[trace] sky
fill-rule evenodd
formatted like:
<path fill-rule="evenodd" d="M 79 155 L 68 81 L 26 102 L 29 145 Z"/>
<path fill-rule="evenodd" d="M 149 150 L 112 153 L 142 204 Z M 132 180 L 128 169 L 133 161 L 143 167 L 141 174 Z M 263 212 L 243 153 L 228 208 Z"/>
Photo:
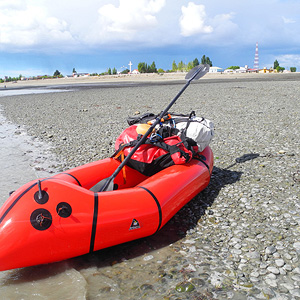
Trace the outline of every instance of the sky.
<path fill-rule="evenodd" d="M 181 60 L 186 63 L 196 58 L 200 61 L 203 55 L 208 56 L 215 67 L 226 68 L 233 65 L 253 67 L 256 41 L 259 48 L 259 68 L 272 67 L 276 58 L 282 68 L 296 67 L 300 72 L 300 0 L 193 0 L 189 1 L 181 0 L 36 0 L 0 0 L 0 78 L 6 76 L 25 76 L 52 75 L 57 70 L 66 75 L 71 74 L 74 67 L 77 72 L 100 73 L 114 67 L 119 71 L 129 68 L 128 63 L 132 61 L 132 69 L 137 68 L 139 62 L 150 64 L 154 61 L 157 68 L 171 69 L 173 60 L 177 63 Z"/>

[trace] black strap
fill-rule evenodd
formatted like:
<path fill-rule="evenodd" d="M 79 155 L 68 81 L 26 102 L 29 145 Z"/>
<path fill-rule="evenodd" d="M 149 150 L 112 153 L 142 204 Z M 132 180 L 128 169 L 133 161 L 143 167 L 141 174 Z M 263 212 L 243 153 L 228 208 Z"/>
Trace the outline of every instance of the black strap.
<path fill-rule="evenodd" d="M 94 193 L 94 211 L 93 216 L 92 229 L 91 233 L 90 248 L 90 253 L 94 251 L 94 247 L 96 234 L 97 225 L 98 215 L 98 211 L 99 203 L 98 194 L 96 193 Z"/>
<path fill-rule="evenodd" d="M 142 189 L 143 189 L 149 193 L 155 201 L 158 209 L 159 218 L 159 222 L 158 227 L 155 233 L 160 229 L 162 222 L 162 209 L 160 203 L 157 198 L 153 193 L 153 192 L 146 188 L 142 186 L 137 186 Z"/>
<path fill-rule="evenodd" d="M 180 144 L 184 142 L 180 142 L 179 144 L 173 145 L 170 145 L 166 144 L 163 140 L 158 141 L 154 143 L 150 142 L 149 139 L 146 142 L 146 144 L 153 144 L 153 145 L 158 147 L 170 153 L 171 155 L 176 153 L 179 152 L 181 157 L 183 156 L 187 163 L 190 159 L 190 155 L 181 149 L 180 150 L 179 145 Z"/>
<path fill-rule="evenodd" d="M 79 186 L 82 186 L 80 182 L 74 175 L 64 172 L 60 174 L 64 174 L 67 175 L 71 177 L 77 182 Z"/>
<path fill-rule="evenodd" d="M 158 140 L 154 141 L 149 138 L 148 138 L 145 143 L 151 145 L 156 146 L 170 153 L 171 155 L 176 153 L 179 152 L 181 157 L 183 156 L 187 162 L 191 159 L 190 155 L 181 149 L 180 150 L 179 144 L 181 144 L 181 143 L 188 149 L 184 143 L 183 141 L 175 145 L 169 145 L 164 142 L 163 139 Z M 133 147 L 139 142 L 139 138 L 137 139 L 125 144 L 121 144 L 119 145 L 119 149 L 111 156 L 112 158 L 118 156 L 118 155 L 124 148 L 129 147 Z M 193 149 L 189 150 L 194 154 L 192 150 Z"/>
<path fill-rule="evenodd" d="M 140 116 L 129 117 L 127 120 L 127 122 L 129 125 L 133 125 L 139 123 L 146 123 L 151 120 L 155 119 L 158 115 L 156 115 L 152 113 L 146 113 Z"/>

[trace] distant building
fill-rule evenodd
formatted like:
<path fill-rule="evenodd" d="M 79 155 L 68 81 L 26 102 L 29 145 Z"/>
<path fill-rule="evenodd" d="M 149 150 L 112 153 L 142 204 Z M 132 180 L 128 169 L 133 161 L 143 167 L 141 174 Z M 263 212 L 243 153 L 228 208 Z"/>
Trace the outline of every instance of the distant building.
<path fill-rule="evenodd" d="M 222 68 L 213 66 L 214 67 L 210 67 L 209 72 L 210 73 L 219 73 L 223 71 L 223 69 Z"/>
<path fill-rule="evenodd" d="M 133 74 L 140 74 L 140 72 L 136 69 L 135 69 L 130 73 Z"/>
<path fill-rule="evenodd" d="M 265 66 L 264 68 L 259 70 L 258 73 L 273 73 L 273 72 L 277 73 L 277 72 L 276 68 L 274 71 L 273 68 L 267 69 Z"/>
<path fill-rule="evenodd" d="M 240 67 L 237 69 L 228 69 L 224 70 L 224 73 L 245 73 L 253 71 L 251 70 L 256 71 L 258 70 L 249 69 L 248 66 L 248 65 L 243 66 L 245 67 Z"/>
<path fill-rule="evenodd" d="M 248 72 L 248 67 L 246 64 L 245 67 L 240 67 L 240 68 L 235 70 L 237 74 L 238 73 L 244 73 Z"/>
<path fill-rule="evenodd" d="M 87 77 L 91 74 L 88 73 L 73 73 L 73 77 Z"/>
<path fill-rule="evenodd" d="M 80 77 L 87 77 L 91 74 L 87 73 L 78 73 L 76 74 Z"/>

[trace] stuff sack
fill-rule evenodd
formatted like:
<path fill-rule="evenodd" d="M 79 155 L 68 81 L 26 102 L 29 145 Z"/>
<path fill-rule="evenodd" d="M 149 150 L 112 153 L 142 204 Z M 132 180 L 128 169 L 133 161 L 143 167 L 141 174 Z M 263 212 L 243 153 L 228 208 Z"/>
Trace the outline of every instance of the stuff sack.
<path fill-rule="evenodd" d="M 183 134 L 188 138 L 192 139 L 197 145 L 198 147 L 198 151 L 201 152 L 209 145 L 214 135 L 214 126 L 213 122 L 207 119 L 203 118 L 197 117 L 194 115 L 183 121 L 176 121 L 176 117 L 174 117 L 176 127 L 179 131 L 178 135 L 180 136 Z"/>
<path fill-rule="evenodd" d="M 158 140 L 156 134 L 155 137 L 149 137 L 144 144 L 143 144 L 137 149 L 128 162 L 128 166 L 147 176 L 151 176 L 160 171 L 170 166 L 177 164 L 183 164 L 188 162 L 192 159 L 193 155 L 197 149 L 190 148 L 190 150 L 186 147 L 181 139 L 178 135 L 174 135 Z M 133 148 L 138 142 L 141 137 L 137 132 L 137 125 L 132 125 L 124 130 L 117 139 L 115 145 L 116 152 L 112 157 L 119 158 L 126 157 Z"/>

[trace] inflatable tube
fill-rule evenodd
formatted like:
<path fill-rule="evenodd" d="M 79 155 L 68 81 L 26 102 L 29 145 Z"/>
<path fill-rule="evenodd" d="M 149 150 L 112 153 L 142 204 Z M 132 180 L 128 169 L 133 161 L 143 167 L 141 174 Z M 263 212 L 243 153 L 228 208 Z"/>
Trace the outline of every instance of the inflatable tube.
<path fill-rule="evenodd" d="M 208 185 L 213 165 L 213 153 L 207 146 L 198 159 L 192 159 L 189 163 L 182 165 L 175 165 L 161 171 L 150 177 L 143 175 L 135 170 L 125 166 L 125 172 L 120 172 L 114 181 L 116 190 L 98 193 L 90 190 L 95 184 L 111 175 L 120 163 L 117 159 L 109 158 L 81 166 L 48 178 L 32 181 L 15 191 L 4 204 L 0 210 L 0 271 L 59 261 L 74 257 L 122 243 L 154 234 L 163 226 L 190 200 Z"/>

